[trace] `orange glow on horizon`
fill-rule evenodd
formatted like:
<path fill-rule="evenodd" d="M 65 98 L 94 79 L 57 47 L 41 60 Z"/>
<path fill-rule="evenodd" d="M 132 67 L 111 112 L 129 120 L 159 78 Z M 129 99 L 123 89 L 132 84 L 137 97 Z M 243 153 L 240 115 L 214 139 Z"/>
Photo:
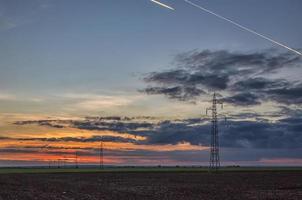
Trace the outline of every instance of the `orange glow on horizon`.
<path fill-rule="evenodd" d="M 206 150 L 209 148 L 204 146 L 192 145 L 188 143 L 168 144 L 143 144 L 142 142 L 147 139 L 147 137 L 134 135 L 129 133 L 122 133 L 104 130 L 83 130 L 67 126 L 63 128 L 58 128 L 43 126 L 37 124 L 17 125 L 13 122 L 28 119 L 33 120 L 37 120 L 41 119 L 41 116 L 27 115 L 7 115 L 6 119 L 2 114 L 2 124 L 0 127 L 0 137 L 5 137 L 0 140 L 1 158 L 0 163 L 1 165 L 1 160 L 12 161 L 46 162 L 57 160 L 64 161 L 68 163 L 73 163 L 75 158 L 75 152 L 79 152 L 78 163 L 99 163 L 99 155 L 100 141 L 90 141 L 85 139 L 93 138 L 95 136 L 107 136 L 133 140 L 139 143 L 123 142 L 103 142 L 104 152 L 111 152 L 118 151 L 119 155 L 106 155 L 104 158 L 104 162 L 111 164 L 121 164 L 126 162 L 135 160 L 136 163 L 152 162 L 149 159 L 156 161 L 156 159 L 151 156 L 135 155 L 128 156 L 127 153 L 137 151 L 164 152 L 179 151 L 199 151 Z M 168 162 L 169 158 L 163 156 L 159 159 L 163 159 Z M 75 141 L 68 141 L 69 138 Z M 125 151 L 125 155 L 121 153 Z"/>

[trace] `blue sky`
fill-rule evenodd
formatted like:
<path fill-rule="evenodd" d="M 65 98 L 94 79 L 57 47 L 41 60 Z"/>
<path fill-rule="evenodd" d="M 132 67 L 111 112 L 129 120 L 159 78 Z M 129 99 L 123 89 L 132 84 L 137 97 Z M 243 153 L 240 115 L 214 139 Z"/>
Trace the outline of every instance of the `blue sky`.
<path fill-rule="evenodd" d="M 248 51 L 274 47 L 274 45 L 258 37 L 242 31 L 232 25 L 194 8 L 182 1 L 164 1 L 176 8 L 175 12 L 161 8 L 147 0 L 107 1 L 68 1 L 42 0 L 16 1 L 0 1 L 2 20 L 12 24 L 16 27 L 2 27 L 1 36 L 1 89 L 11 91 L 38 93 L 50 92 L 59 90 L 87 90 L 134 89 L 138 82 L 138 78 L 133 76 L 138 73 L 144 73 L 168 66 L 175 54 L 194 49 L 224 49 Z M 215 0 L 213 1 L 197 1 L 202 5 L 284 43 L 292 47 L 298 48 L 302 46 L 300 37 L 302 32 L 302 27 L 299 25 L 301 2 L 297 0 L 287 1 L 282 0 L 274 1 L 229 1 Z"/>

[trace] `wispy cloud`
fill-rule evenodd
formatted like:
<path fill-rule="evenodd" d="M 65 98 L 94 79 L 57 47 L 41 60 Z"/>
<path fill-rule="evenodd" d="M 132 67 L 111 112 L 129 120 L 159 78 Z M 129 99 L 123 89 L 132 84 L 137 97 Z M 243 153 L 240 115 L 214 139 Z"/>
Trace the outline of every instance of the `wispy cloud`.
<path fill-rule="evenodd" d="M 14 95 L 10 94 L 0 93 L 0 100 L 17 100 L 17 97 Z"/>
<path fill-rule="evenodd" d="M 144 95 L 140 94 L 126 94 L 120 93 L 106 94 L 83 93 L 82 93 L 65 93 L 67 94 L 58 95 L 59 98 L 62 98 L 62 100 L 69 101 L 69 105 L 65 106 L 67 110 L 82 110 L 91 111 L 107 109 L 115 109 L 119 107 L 126 107 L 132 105 L 133 103 L 138 101 L 144 98 L 146 98 Z"/>

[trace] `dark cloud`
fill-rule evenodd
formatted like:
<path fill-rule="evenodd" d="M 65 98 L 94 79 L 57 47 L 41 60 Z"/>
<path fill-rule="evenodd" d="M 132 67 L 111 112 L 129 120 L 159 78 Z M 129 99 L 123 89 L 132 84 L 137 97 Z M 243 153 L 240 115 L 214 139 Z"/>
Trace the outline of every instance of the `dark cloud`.
<path fill-rule="evenodd" d="M 160 123 L 156 129 L 154 130 L 149 132 L 148 136 L 146 141 L 141 141 L 147 144 L 175 144 L 187 142 L 194 145 L 198 145 L 209 146 L 210 136 L 209 132 L 210 128 L 209 124 L 205 125 L 201 125 L 188 123 L 182 123 L 176 122 L 166 121 L 161 123 Z"/>
<path fill-rule="evenodd" d="M 37 153 L 41 153 L 53 155 L 71 155 L 74 156 L 74 152 L 70 151 L 64 151 L 62 150 L 74 149 L 72 150 L 77 150 L 78 154 L 83 155 L 91 155 L 100 150 L 95 149 L 95 151 L 91 149 L 88 152 L 86 149 L 76 148 L 78 149 L 70 148 L 51 147 L 42 147 L 42 148 L 35 146 L 16 147 L 12 147 L 14 146 L 6 148 L 1 148 L 0 151 L 0 153 L 11 153 L 16 154 L 21 153 L 19 154 L 28 153 L 32 154 Z M 47 151 L 50 150 L 52 151 Z M 63 160 L 63 156 L 62 157 Z"/>
<path fill-rule="evenodd" d="M 135 135 L 142 134 L 139 130 L 146 129 L 152 129 L 154 125 L 153 123 L 149 122 L 133 122 L 113 121 L 82 121 L 78 120 L 80 121 L 74 121 L 71 125 L 72 127 L 80 129 L 89 130 L 104 130 L 113 131 L 121 133 L 131 133 Z"/>
<path fill-rule="evenodd" d="M 32 121 L 18 121 L 13 124 L 18 125 L 25 125 L 36 124 L 42 126 L 47 126 L 53 128 L 64 128 L 64 126 L 60 124 L 57 123 L 62 123 L 62 122 L 66 123 L 70 121 L 58 120 L 34 120 Z"/>
<path fill-rule="evenodd" d="M 225 98 L 226 102 L 231 103 L 235 105 L 245 106 L 252 105 L 256 105 L 261 103 L 261 101 L 268 101 L 268 100 L 276 102 L 280 104 L 291 105 L 298 104 L 302 104 L 302 84 L 289 83 L 288 81 L 281 79 L 271 80 L 263 78 L 254 78 L 240 81 L 233 85 L 232 86 L 231 91 L 235 91 L 233 92 L 236 93 L 229 97 Z M 250 92 L 244 92 L 248 90 Z"/>
<path fill-rule="evenodd" d="M 279 79 L 271 80 L 261 77 L 253 77 L 255 78 L 250 78 L 243 80 L 239 81 L 232 85 L 230 89 L 236 92 L 239 91 L 244 91 L 265 90 L 277 88 L 282 88 L 290 86 L 290 83 L 287 81 L 283 79 Z"/>
<path fill-rule="evenodd" d="M 9 147 L 7 148 L 0 148 L 0 152 L 3 153 L 37 153 L 37 150 L 34 150 L 25 148 Z"/>
<path fill-rule="evenodd" d="M 197 72 L 186 70 L 170 70 L 172 71 L 161 72 L 157 73 L 157 72 L 150 73 L 147 77 L 144 78 L 145 81 L 149 83 L 155 83 L 165 85 L 178 85 L 182 86 L 191 87 L 198 85 L 204 85 L 210 88 L 217 89 L 225 89 L 227 86 L 228 78 L 227 74 L 222 74 L 216 75 L 208 72 L 206 73 L 201 72 L 203 71 Z"/>
<path fill-rule="evenodd" d="M 205 93 L 204 91 L 195 87 L 183 87 L 178 86 L 174 87 L 149 87 L 144 90 L 145 93 L 150 94 L 162 94 L 166 96 L 171 99 L 176 99 L 182 101 L 190 101 L 201 95 Z"/>
<path fill-rule="evenodd" d="M 277 79 L 267 78 L 267 75 L 274 73 L 283 68 L 297 67 L 302 66 L 301 57 L 288 53 L 280 53 L 271 50 L 253 53 L 238 53 L 226 51 L 195 51 L 184 53 L 176 56 L 174 63 L 177 68 L 161 72 L 153 72 L 144 77 L 144 81 L 150 85 L 147 88 L 140 91 L 150 94 L 161 94 L 166 96 L 171 99 L 175 99 L 183 101 L 194 101 L 197 97 L 207 93 L 204 91 L 221 91 L 223 90 L 227 92 L 226 101 L 235 105 L 242 106 L 255 105 L 260 104 L 265 101 L 274 101 L 281 104 L 302 104 L 302 84 L 290 82 L 284 79 Z"/>
<path fill-rule="evenodd" d="M 246 93 L 240 93 L 223 99 L 223 102 L 229 103 L 234 105 L 245 106 L 249 106 L 261 104 L 260 98 L 256 95 L 252 93 L 248 93 L 248 92 Z"/>
<path fill-rule="evenodd" d="M 299 85 L 293 85 L 290 87 L 286 87 L 275 89 L 270 90 L 266 92 L 267 97 L 275 101 L 286 104 L 290 105 L 291 104 L 302 104 L 302 84 L 297 84 Z"/>
<path fill-rule="evenodd" d="M 246 75 L 252 73 L 263 73 L 272 72 L 278 69 L 285 67 L 294 66 L 300 64 L 301 58 L 300 56 L 289 53 L 279 53 L 273 50 L 270 50 L 252 53 L 231 52 L 226 50 L 214 51 L 207 50 L 201 51 L 195 50 L 181 54 L 176 57 L 175 62 L 177 66 L 187 69 L 195 70 L 199 72 L 208 72 L 212 74 L 225 74 L 242 75 Z"/>
<path fill-rule="evenodd" d="M 37 140 L 51 142 L 63 141 L 67 142 L 71 141 L 76 142 L 97 142 L 101 141 L 124 142 L 128 142 L 136 144 L 152 145 L 157 144 L 176 144 L 186 142 L 195 145 L 209 146 L 210 142 L 210 135 L 211 125 L 207 119 L 192 118 L 188 119 L 182 119 L 151 122 L 128 120 L 122 121 L 110 120 L 112 121 L 96 120 L 85 120 L 71 121 L 69 126 L 80 129 L 89 130 L 105 130 L 114 131 L 121 134 L 129 133 L 135 135 L 144 136 L 146 140 L 138 140 L 116 136 L 107 136 L 75 137 L 49 138 L 19 138 L 19 140 Z M 231 148 L 260 148 L 269 149 L 274 148 L 279 149 L 302 148 L 302 136 L 301 132 L 302 128 L 302 120 L 301 116 L 294 115 L 285 117 L 275 122 L 271 122 L 265 119 L 261 119 L 261 116 L 254 113 L 246 113 L 243 115 L 234 115 L 225 122 L 220 122 L 220 143 L 222 147 Z M 253 117 L 256 121 L 244 120 Z"/>
<path fill-rule="evenodd" d="M 297 123 L 302 121 L 302 118 L 287 118 L 274 123 L 266 121 L 231 121 L 227 122 L 227 126 L 221 123 L 220 128 L 220 143 L 222 147 L 233 148 L 233 147 L 240 148 L 258 148 L 269 149 L 273 148 L 278 149 L 283 149 L 302 148 L 302 144 L 301 123 Z M 143 141 L 149 144 L 175 144 L 184 142 L 188 142 L 195 145 L 201 145 L 208 146 L 210 143 L 210 124 L 175 123 L 168 121 L 160 124 L 157 129 L 153 130 L 152 134 L 148 134 L 147 141 Z M 296 123 L 292 123 L 294 120 Z"/>
<path fill-rule="evenodd" d="M 107 142 L 111 142 L 128 143 L 134 143 L 137 141 L 134 139 L 121 137 L 119 136 L 99 136 L 95 135 L 97 136 L 85 137 L 70 137 L 56 138 L 57 141 L 74 142 L 102 142 L 100 141 Z"/>
<path fill-rule="evenodd" d="M 146 116 L 137 116 L 133 117 L 121 116 L 96 116 L 92 117 L 90 116 L 86 116 L 85 118 L 86 120 L 101 121 L 124 121 L 141 120 L 154 120 L 158 119 L 156 117 Z"/>
<path fill-rule="evenodd" d="M 56 137 L 45 138 L 36 138 L 32 137 L 26 138 L 16 138 L 4 137 L 0 137 L 0 140 L 9 140 L 28 141 L 34 141 L 53 142 L 102 142 L 100 141 L 107 142 L 111 142 L 130 143 L 135 143 L 136 141 L 135 139 L 127 138 L 119 136 L 106 136 L 108 135 L 103 136 L 95 135 L 96 136 L 86 137 L 61 137 L 55 138 Z"/>
<path fill-rule="evenodd" d="M 241 112 L 243 113 L 234 114 L 230 114 L 226 117 L 229 119 L 234 120 L 239 119 L 243 120 L 251 118 L 259 118 L 263 116 L 264 115 L 259 114 L 255 112 Z"/>

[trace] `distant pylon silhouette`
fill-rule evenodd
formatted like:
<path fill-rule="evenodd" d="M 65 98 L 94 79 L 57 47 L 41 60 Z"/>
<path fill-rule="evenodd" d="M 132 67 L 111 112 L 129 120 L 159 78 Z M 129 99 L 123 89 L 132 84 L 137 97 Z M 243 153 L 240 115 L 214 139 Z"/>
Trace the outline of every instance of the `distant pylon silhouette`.
<path fill-rule="evenodd" d="M 75 168 L 79 168 L 78 161 L 78 153 L 79 152 L 75 151 Z"/>
<path fill-rule="evenodd" d="M 212 102 L 212 107 L 206 109 L 206 115 L 210 109 L 211 113 L 212 111 L 212 116 L 211 123 L 212 121 L 211 134 L 211 141 L 210 154 L 210 158 L 209 169 L 212 170 L 217 170 L 220 168 L 220 164 L 219 145 L 219 136 L 217 116 L 217 104 L 221 104 L 221 105 L 223 109 L 223 105 L 221 101 L 219 100 L 217 100 L 217 96 L 215 92 L 214 91 Z"/>
<path fill-rule="evenodd" d="M 103 161 L 104 154 L 103 149 L 104 151 L 103 146 L 103 139 L 102 137 L 100 145 L 99 160 L 99 168 L 103 169 L 104 167 L 104 159 Z"/>

